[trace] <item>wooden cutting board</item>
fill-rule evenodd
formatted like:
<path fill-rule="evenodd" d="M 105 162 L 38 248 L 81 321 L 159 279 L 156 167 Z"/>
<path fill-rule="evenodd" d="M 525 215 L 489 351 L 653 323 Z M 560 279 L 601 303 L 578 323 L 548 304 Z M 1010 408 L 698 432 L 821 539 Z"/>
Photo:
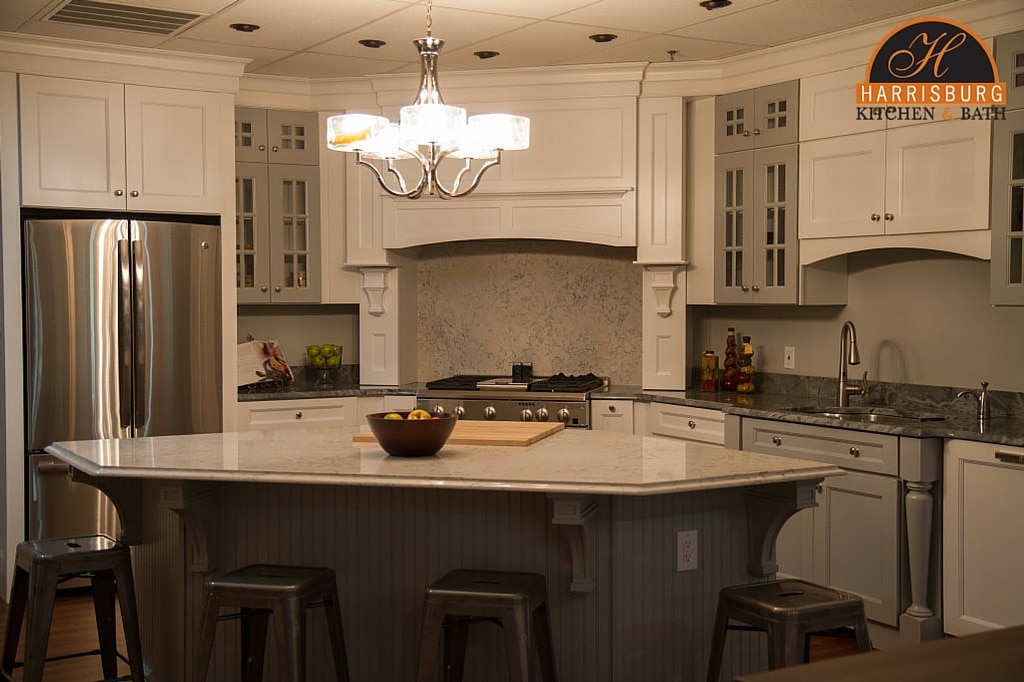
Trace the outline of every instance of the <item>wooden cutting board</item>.
<path fill-rule="evenodd" d="M 520 422 L 500 422 L 459 420 L 447 442 L 449 444 L 476 445 L 518 446 L 529 445 L 564 429 L 564 423 Z M 353 434 L 353 442 L 358 443 L 375 442 L 375 438 L 370 431 Z"/>

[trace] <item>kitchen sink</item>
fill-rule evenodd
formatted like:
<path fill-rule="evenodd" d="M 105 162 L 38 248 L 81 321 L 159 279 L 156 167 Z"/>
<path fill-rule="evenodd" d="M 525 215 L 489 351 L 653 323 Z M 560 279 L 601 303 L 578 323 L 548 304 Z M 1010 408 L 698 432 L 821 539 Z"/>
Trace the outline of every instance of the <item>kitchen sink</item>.
<path fill-rule="evenodd" d="M 837 407 L 803 406 L 788 408 L 787 411 L 823 417 L 843 421 L 889 424 L 904 424 L 943 421 L 945 416 L 932 412 L 915 412 L 884 407 Z"/>

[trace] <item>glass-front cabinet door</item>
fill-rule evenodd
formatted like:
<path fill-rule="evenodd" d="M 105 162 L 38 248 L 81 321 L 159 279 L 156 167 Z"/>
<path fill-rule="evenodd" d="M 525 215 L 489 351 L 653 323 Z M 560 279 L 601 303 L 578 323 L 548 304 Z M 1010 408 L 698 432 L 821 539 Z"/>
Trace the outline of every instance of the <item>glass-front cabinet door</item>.
<path fill-rule="evenodd" d="M 717 303 L 797 303 L 797 248 L 796 213 L 797 201 L 797 149 L 796 144 L 748 152 L 717 155 L 716 160 L 716 200 L 715 239 L 717 256 L 715 298 Z"/>
<path fill-rule="evenodd" d="M 1005 120 L 996 121 L 993 126 L 991 220 L 992 243 L 991 282 L 991 301 L 997 305 L 1024 305 L 1024 109 L 1008 112 Z"/>
<path fill-rule="evenodd" d="M 269 301 L 270 282 L 269 263 L 269 232 L 267 224 L 269 204 L 268 199 L 266 165 L 257 163 L 237 163 L 235 187 L 236 195 L 236 274 L 237 298 L 239 303 L 261 303 Z"/>

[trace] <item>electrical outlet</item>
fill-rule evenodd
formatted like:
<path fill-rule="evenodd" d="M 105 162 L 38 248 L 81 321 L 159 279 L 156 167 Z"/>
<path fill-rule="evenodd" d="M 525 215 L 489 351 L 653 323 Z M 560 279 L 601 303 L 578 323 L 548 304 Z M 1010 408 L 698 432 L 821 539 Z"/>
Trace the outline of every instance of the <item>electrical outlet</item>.
<path fill-rule="evenodd" d="M 796 369 L 795 356 L 795 347 L 787 346 L 784 350 L 784 369 Z"/>
<path fill-rule="evenodd" d="M 698 555 L 697 540 L 698 536 L 696 530 L 677 531 L 677 572 L 695 570 L 698 568 Z"/>

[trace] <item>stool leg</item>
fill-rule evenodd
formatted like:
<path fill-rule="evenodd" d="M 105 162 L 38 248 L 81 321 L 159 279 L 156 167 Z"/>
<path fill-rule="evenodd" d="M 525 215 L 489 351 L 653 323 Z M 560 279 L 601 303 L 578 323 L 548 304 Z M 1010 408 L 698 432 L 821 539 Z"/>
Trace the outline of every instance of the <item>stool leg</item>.
<path fill-rule="evenodd" d="M 306 670 L 305 644 L 306 638 L 306 626 L 304 609 L 297 599 L 286 599 L 282 605 L 274 609 L 274 626 L 275 638 L 278 649 L 280 665 L 281 682 L 305 682 Z"/>
<path fill-rule="evenodd" d="M 866 620 L 861 619 L 853 625 L 859 652 L 864 653 L 870 652 L 872 649 Z"/>
<path fill-rule="evenodd" d="M 510 682 L 530 682 L 532 675 L 530 649 L 533 640 L 531 622 L 532 617 L 525 613 L 523 609 L 515 608 L 510 610 L 507 618 L 503 618 L 503 628 L 505 643 L 505 650 Z"/>
<path fill-rule="evenodd" d="M 445 616 L 443 629 L 444 651 L 442 662 L 442 682 L 462 682 L 464 672 L 469 626 L 469 619 L 462 617 L 453 617 Z"/>
<path fill-rule="evenodd" d="M 805 663 L 805 649 L 807 633 L 800 625 L 792 623 L 785 625 L 773 624 L 768 627 L 768 641 L 769 669 L 773 669 Z"/>
<path fill-rule="evenodd" d="M 259 609 L 241 608 L 241 644 L 240 648 L 241 668 L 241 678 L 243 682 L 262 682 L 265 662 L 267 635 L 269 620 L 269 612 L 265 609 Z"/>
<path fill-rule="evenodd" d="M 324 607 L 329 637 L 331 644 L 336 673 L 337 682 L 349 682 L 349 674 L 342 619 L 339 603 L 339 597 L 335 586 L 325 601 Z"/>
<path fill-rule="evenodd" d="M 105 679 L 112 679 L 118 677 L 116 628 L 115 611 L 115 588 L 113 575 L 106 571 L 96 572 L 91 581 L 94 611 L 97 629 L 103 675 Z"/>
<path fill-rule="evenodd" d="M 718 605 L 713 633 L 711 649 L 708 667 L 707 682 L 719 682 L 721 664 L 724 651 L 725 640 L 729 618 L 723 604 L 720 600 Z"/>
<path fill-rule="evenodd" d="M 6 626 L 2 662 L 0 666 L 0 671 L 8 675 L 12 673 L 16 660 L 16 654 L 25 612 L 29 587 L 28 573 L 19 567 L 15 567 L 15 572 L 13 577 L 10 601 L 6 617 Z"/>
<path fill-rule="evenodd" d="M 418 663 L 417 682 L 435 682 L 436 664 L 437 653 L 441 638 L 442 624 L 442 614 L 439 608 L 428 601 L 424 610 L 424 617 L 421 630 L 420 647 L 418 657 Z"/>
<path fill-rule="evenodd" d="M 215 640 L 217 622 L 220 606 L 219 598 L 207 592 L 206 601 L 201 629 L 200 643 L 196 653 L 195 671 L 193 677 L 195 682 L 206 682 Z"/>
<path fill-rule="evenodd" d="M 58 578 L 57 573 L 50 568 L 35 566 L 29 576 L 29 607 L 26 620 L 25 659 L 23 674 L 23 682 L 42 682 L 43 672 Z"/>
<path fill-rule="evenodd" d="M 145 682 L 144 662 L 142 652 L 141 638 L 135 587 L 130 552 L 124 552 L 115 563 L 113 571 L 118 595 L 119 605 L 132 682 Z"/>
<path fill-rule="evenodd" d="M 553 644 L 548 610 L 545 601 L 533 613 L 533 627 L 542 673 L 543 682 L 557 682 L 557 674 L 553 651 Z"/>

